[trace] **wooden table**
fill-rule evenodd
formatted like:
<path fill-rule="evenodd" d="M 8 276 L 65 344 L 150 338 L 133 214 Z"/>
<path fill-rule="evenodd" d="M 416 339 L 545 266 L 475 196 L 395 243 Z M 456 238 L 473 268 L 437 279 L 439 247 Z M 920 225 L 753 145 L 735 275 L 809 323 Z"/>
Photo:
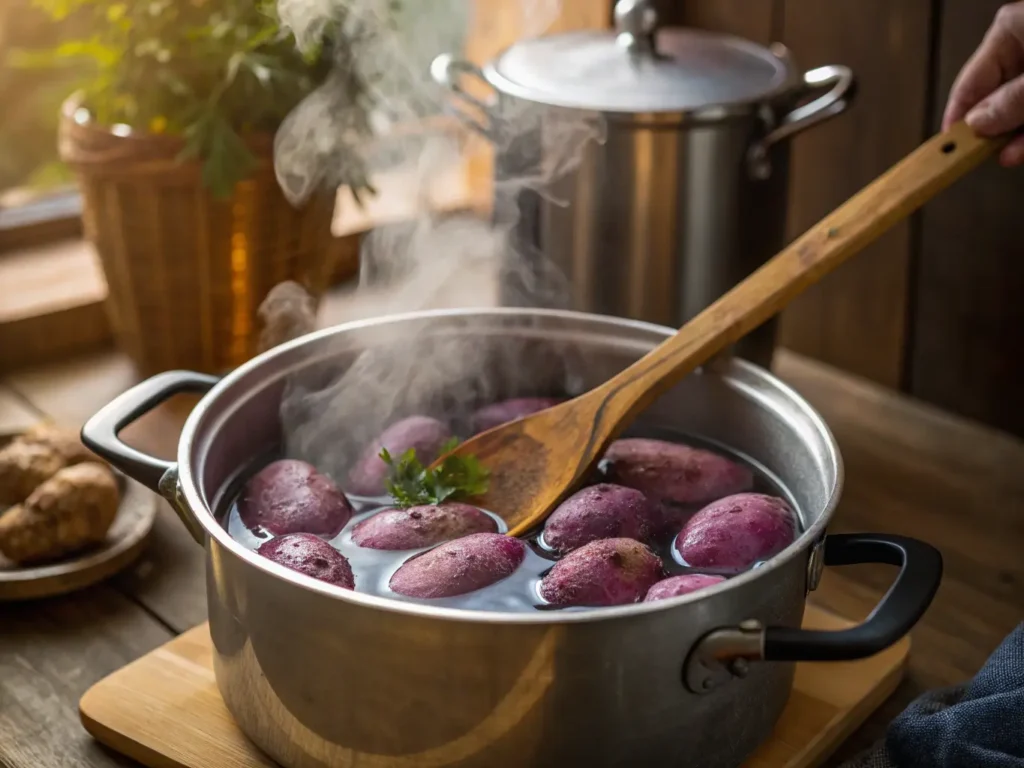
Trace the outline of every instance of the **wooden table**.
<path fill-rule="evenodd" d="M 834 531 L 884 531 L 924 537 L 942 549 L 946 566 L 945 581 L 930 611 L 914 632 L 909 677 L 894 697 L 847 744 L 838 758 L 848 757 L 883 734 L 886 723 L 923 689 L 957 683 L 971 676 L 1024 615 L 1024 443 L 979 426 L 967 423 L 793 356 L 780 353 L 776 370 L 822 412 L 838 438 L 848 467 L 846 488 Z M 79 725 L 76 701 L 97 680 L 206 618 L 202 554 L 167 507 L 163 509 L 149 550 L 136 567 L 107 584 L 61 599 L 22 605 L 0 605 L 0 764 L 8 768 L 133 765 L 93 743 Z M 134 381 L 131 368 L 119 354 L 110 353 L 0 378 L 0 430 L 26 425 L 42 414 L 75 426 Z M 828 572 L 812 600 L 848 618 L 863 618 L 887 589 L 893 573 L 882 567 L 860 566 Z M 179 428 L 192 402 L 182 398 L 157 411 L 126 432 L 127 442 L 170 458 Z"/>

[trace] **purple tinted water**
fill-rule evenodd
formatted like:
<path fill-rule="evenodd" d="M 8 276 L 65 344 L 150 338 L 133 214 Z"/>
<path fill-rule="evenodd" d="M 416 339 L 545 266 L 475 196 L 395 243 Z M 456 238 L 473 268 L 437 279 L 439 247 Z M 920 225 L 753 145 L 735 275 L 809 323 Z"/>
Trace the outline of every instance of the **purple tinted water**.
<path fill-rule="evenodd" d="M 407 560 L 431 547 L 405 551 L 383 551 L 360 547 L 352 541 L 351 531 L 359 522 L 390 506 L 388 497 L 366 498 L 349 495 L 355 514 L 339 535 L 329 541 L 350 561 L 358 591 L 402 601 L 449 608 L 506 612 L 532 612 L 538 610 L 582 611 L 584 607 L 556 608 L 547 604 L 539 595 L 538 587 L 541 579 L 558 558 L 543 545 L 538 535 L 527 537 L 528 551 L 523 563 L 512 575 L 489 587 L 456 597 L 432 599 L 415 599 L 396 594 L 388 586 L 391 576 Z M 799 510 L 792 497 L 775 477 L 762 466 L 746 457 L 707 441 L 656 428 L 630 431 L 629 435 L 677 442 L 714 451 L 751 468 L 755 478 L 753 492 L 784 497 L 795 510 Z M 246 479 L 279 456 L 272 456 L 256 463 L 234 481 L 223 497 L 221 520 L 230 537 L 253 551 L 271 536 L 265 532 L 249 530 L 240 519 L 236 501 L 238 492 Z M 700 569 L 689 568 L 673 555 L 672 535 L 653 544 L 651 548 L 662 560 L 667 577 L 688 573 L 702 573 Z M 500 533 L 508 530 L 501 519 L 483 509 L 497 521 Z M 684 508 L 684 518 L 697 511 L 702 504 Z M 802 531 L 802 521 L 798 519 L 797 528 Z"/>

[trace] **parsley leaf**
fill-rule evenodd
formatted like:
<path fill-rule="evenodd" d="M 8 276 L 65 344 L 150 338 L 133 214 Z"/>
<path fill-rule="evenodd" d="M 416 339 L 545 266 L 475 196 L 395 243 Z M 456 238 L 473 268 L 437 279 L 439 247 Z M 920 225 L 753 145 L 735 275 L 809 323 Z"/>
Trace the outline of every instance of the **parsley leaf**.
<path fill-rule="evenodd" d="M 469 498 L 485 494 L 488 486 L 489 473 L 474 456 L 446 456 L 436 469 L 425 468 L 417 457 L 415 449 L 409 449 L 396 460 L 385 447 L 379 454 L 390 470 L 390 476 L 385 487 L 399 508 L 441 503 L 448 500 Z M 450 453 L 460 442 L 454 437 L 441 448 L 441 456 Z"/>

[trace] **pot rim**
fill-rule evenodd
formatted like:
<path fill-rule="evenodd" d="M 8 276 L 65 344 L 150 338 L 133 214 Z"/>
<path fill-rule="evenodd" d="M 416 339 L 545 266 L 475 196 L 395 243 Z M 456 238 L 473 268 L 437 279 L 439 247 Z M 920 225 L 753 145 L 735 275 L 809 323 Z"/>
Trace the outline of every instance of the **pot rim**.
<path fill-rule="evenodd" d="M 302 589 L 315 592 L 327 598 L 395 613 L 441 620 L 475 623 L 540 626 L 586 623 L 638 617 L 695 603 L 753 582 L 780 568 L 823 537 L 841 496 L 845 475 L 842 457 L 834 436 L 822 417 L 802 396 L 767 370 L 747 361 L 735 358 L 723 358 L 706 367 L 716 371 L 740 370 L 769 384 L 790 400 L 813 425 L 827 446 L 829 459 L 835 471 L 835 480 L 825 507 L 797 540 L 759 567 L 694 593 L 654 602 L 595 608 L 581 611 L 538 611 L 534 613 L 465 610 L 412 603 L 345 589 L 316 580 L 261 557 L 234 540 L 202 499 L 192 472 L 190 452 L 211 404 L 225 390 L 269 361 L 294 349 L 337 334 L 393 323 L 449 317 L 495 316 L 520 317 L 548 317 L 553 319 L 614 321 L 617 325 L 666 338 L 677 331 L 673 328 L 635 320 L 568 310 L 500 307 L 428 310 L 394 314 L 337 325 L 305 335 L 256 356 L 224 377 L 204 396 L 187 417 L 178 444 L 178 483 L 183 503 L 187 504 L 206 533 L 223 548 L 250 566 Z"/>

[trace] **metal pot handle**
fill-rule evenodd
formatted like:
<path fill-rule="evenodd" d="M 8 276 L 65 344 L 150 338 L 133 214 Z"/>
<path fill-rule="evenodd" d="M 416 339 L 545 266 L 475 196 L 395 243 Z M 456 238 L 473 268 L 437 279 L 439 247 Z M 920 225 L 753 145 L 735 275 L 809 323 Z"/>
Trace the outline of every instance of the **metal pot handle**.
<path fill-rule="evenodd" d="M 431 62 L 430 73 L 434 82 L 448 90 L 455 98 L 484 114 L 490 123 L 494 122 L 492 110 L 496 103 L 485 103 L 466 91 L 459 82 L 461 76 L 471 76 L 490 86 L 479 67 L 468 61 L 457 59 L 450 54 L 440 54 Z M 449 109 L 453 115 L 468 127 L 489 140 L 494 136 L 493 126 L 486 126 L 475 118 L 467 114 L 463 110 L 453 106 Z"/>
<path fill-rule="evenodd" d="M 807 630 L 787 627 L 765 627 L 754 620 L 743 622 L 738 627 L 717 629 L 704 636 L 691 651 L 684 668 L 684 683 L 693 693 L 706 693 L 736 677 L 745 677 L 751 661 L 845 661 L 869 657 L 892 645 L 909 632 L 928 608 L 940 584 L 943 567 L 941 554 L 934 547 L 918 540 L 894 535 L 874 534 L 844 534 L 825 537 L 823 565 L 844 565 L 876 563 L 900 566 L 900 572 L 889 591 L 862 624 L 840 631 Z"/>
<path fill-rule="evenodd" d="M 151 456 L 129 446 L 120 439 L 119 434 L 124 428 L 174 395 L 185 393 L 205 393 L 218 383 L 218 378 L 188 371 L 172 371 L 157 375 L 142 382 L 123 393 L 90 418 L 81 429 L 81 439 L 85 446 L 133 479 L 169 499 L 185 526 L 197 541 L 203 542 L 202 527 L 194 516 L 174 498 L 176 492 L 176 464 Z M 166 477 L 173 477 L 175 482 L 170 484 L 165 481 Z"/>
<path fill-rule="evenodd" d="M 752 145 L 748 153 L 748 162 L 751 174 L 758 179 L 764 180 L 771 175 L 771 167 L 768 155 L 772 146 L 816 125 L 824 122 L 846 111 L 856 94 L 856 79 L 851 69 L 840 65 L 828 65 L 809 70 L 803 76 L 803 92 L 808 94 L 828 88 L 827 92 L 815 99 L 794 109 L 784 116 L 778 126 L 761 139 Z"/>

